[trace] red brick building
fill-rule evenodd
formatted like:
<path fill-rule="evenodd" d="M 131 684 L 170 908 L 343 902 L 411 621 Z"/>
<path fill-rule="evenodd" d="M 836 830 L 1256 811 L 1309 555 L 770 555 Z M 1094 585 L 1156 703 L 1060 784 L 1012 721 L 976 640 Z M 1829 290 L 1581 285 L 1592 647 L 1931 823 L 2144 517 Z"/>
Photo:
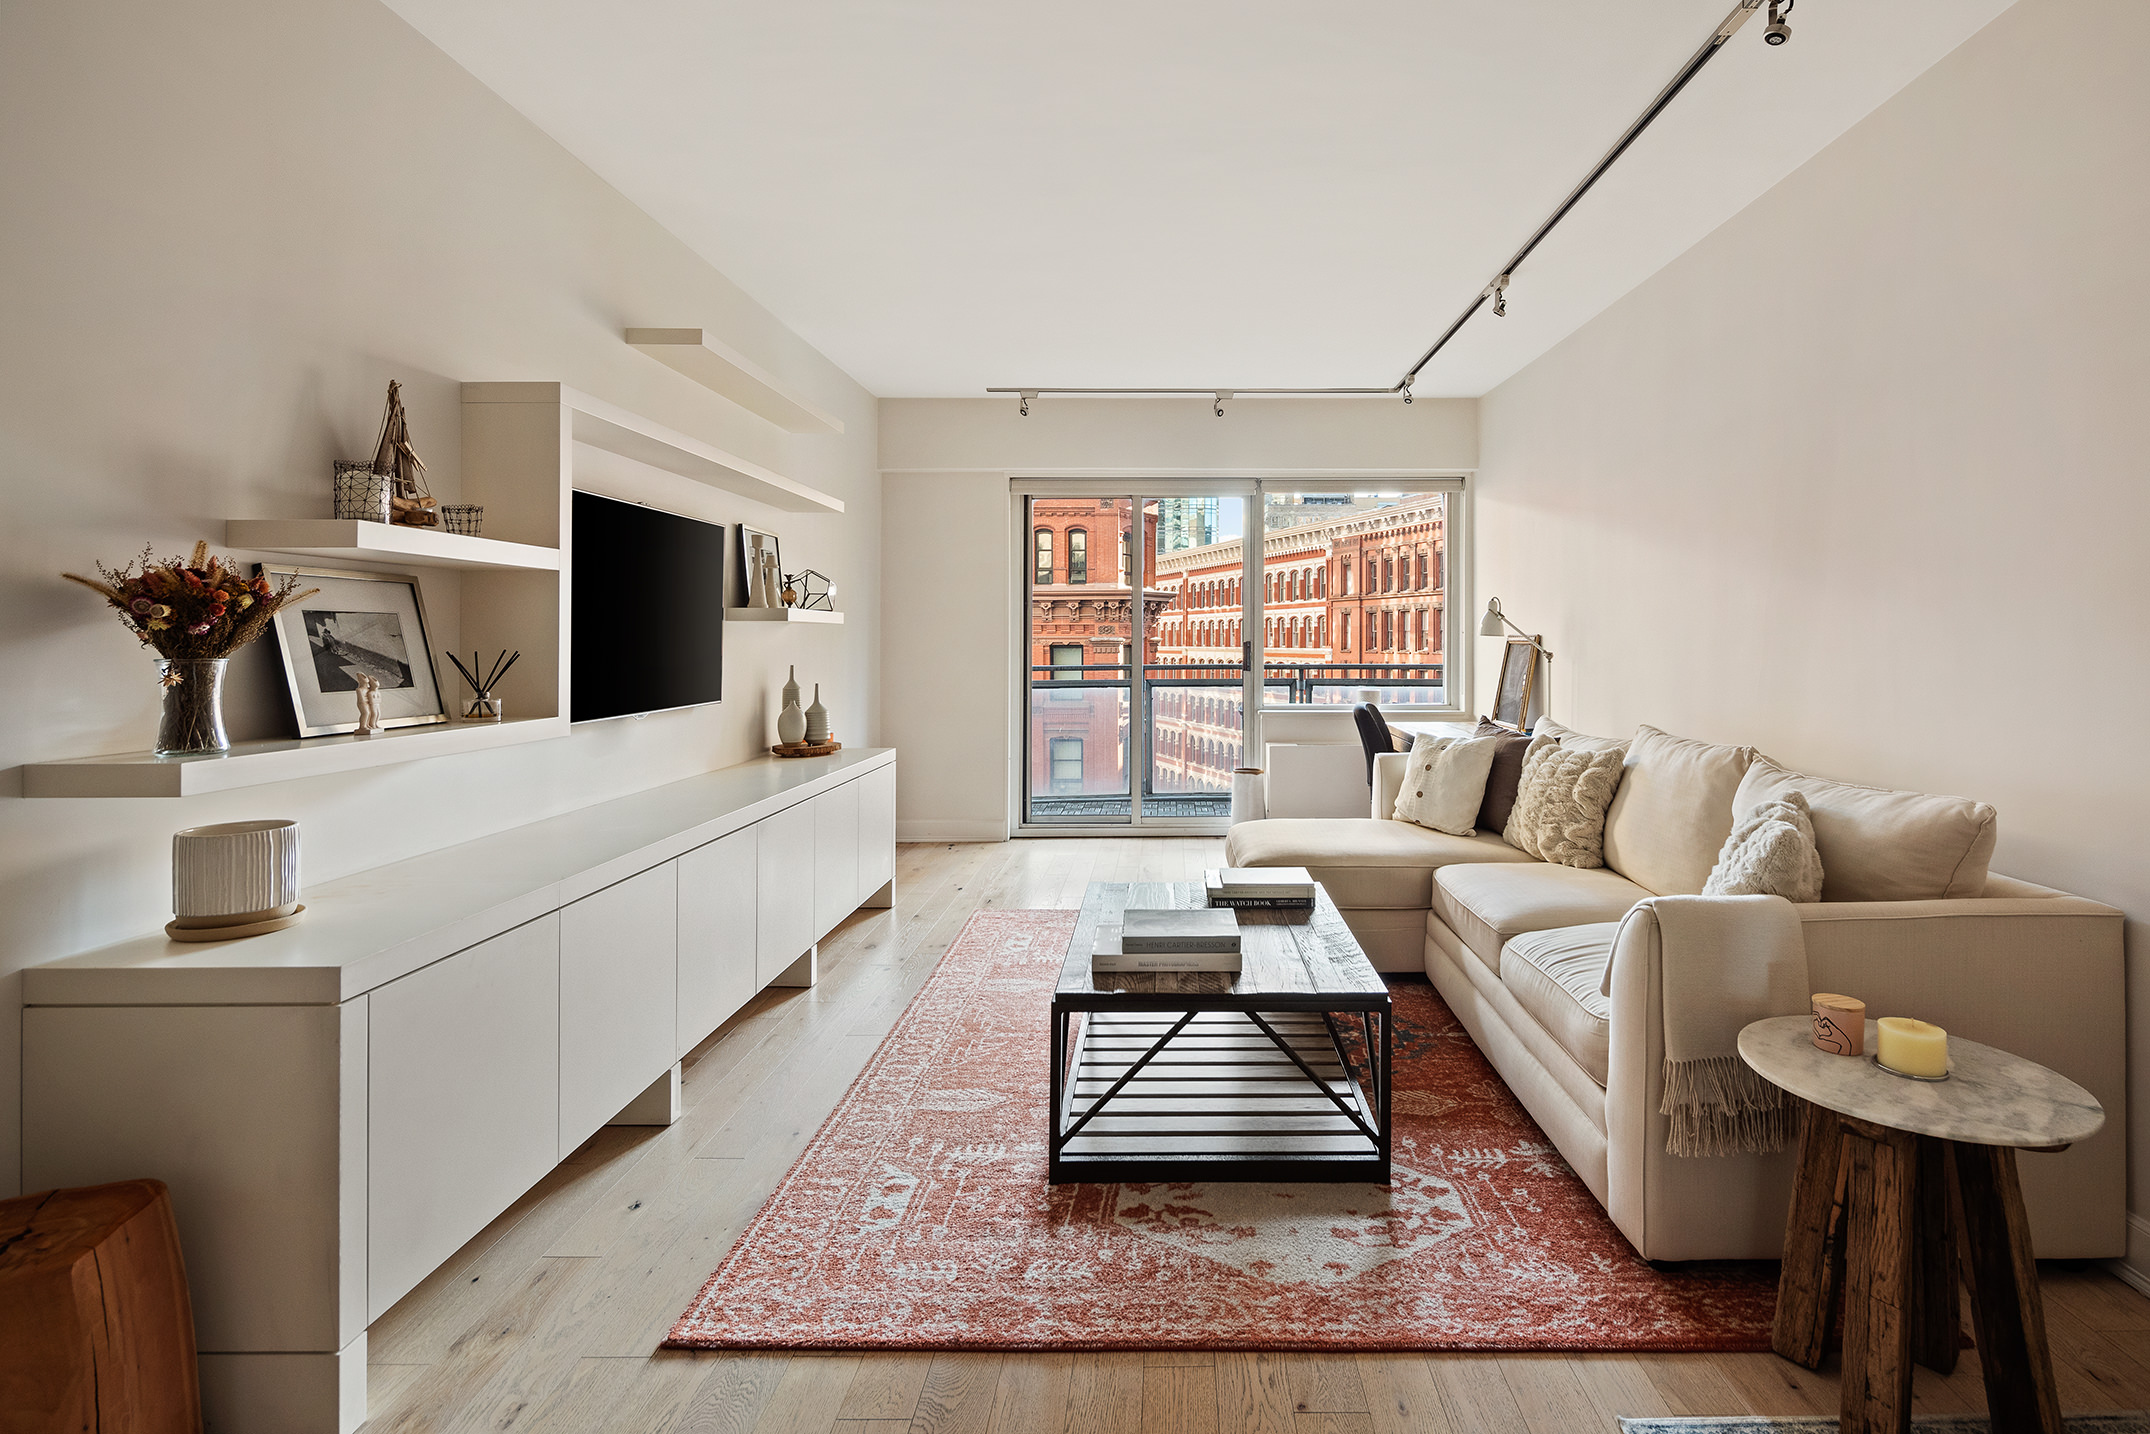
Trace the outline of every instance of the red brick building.
<path fill-rule="evenodd" d="M 1030 724 L 1031 791 L 1061 796 L 1128 792 L 1124 733 L 1128 715 L 1128 665 L 1145 660 L 1158 615 L 1171 599 L 1154 587 L 1157 514 L 1153 504 L 1143 513 L 1142 540 L 1134 543 L 1129 499 L 1034 499 L 1029 540 L 1031 677 L 1035 680 L 1117 682 L 1122 686 L 1034 692 Z M 1142 562 L 1145 585 L 1138 611 L 1133 583 L 1136 562 Z"/>
<path fill-rule="evenodd" d="M 1070 691 L 1034 690 L 1030 722 L 1031 792 L 1051 796 L 1227 792 L 1233 768 L 1245 762 L 1242 671 L 1246 610 L 1241 589 L 1244 540 L 1236 538 L 1158 555 L 1156 506 L 1146 508 L 1140 543 L 1133 543 L 1127 499 L 1040 499 L 1033 501 L 1030 537 L 1032 679 L 1070 682 Z M 1445 667 L 1445 494 L 1395 500 L 1312 497 L 1271 501 L 1264 509 L 1263 649 L 1273 701 L 1344 700 L 1355 687 L 1423 683 Z M 1130 782 L 1126 753 L 1132 666 L 1141 663 L 1153 705 L 1148 783 Z M 1136 562 L 1144 567 L 1139 612 L 1133 581 Z M 1079 677 L 1112 686 L 1072 686 Z"/>

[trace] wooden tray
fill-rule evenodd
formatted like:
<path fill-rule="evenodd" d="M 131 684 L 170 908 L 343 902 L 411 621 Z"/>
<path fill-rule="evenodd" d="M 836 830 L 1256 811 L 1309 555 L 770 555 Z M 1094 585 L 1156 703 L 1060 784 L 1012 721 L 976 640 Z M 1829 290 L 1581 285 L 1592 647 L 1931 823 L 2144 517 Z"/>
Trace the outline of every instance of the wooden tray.
<path fill-rule="evenodd" d="M 781 757 L 814 757 L 830 755 L 841 750 L 841 743 L 832 738 L 823 744 L 810 744 L 803 742 L 792 744 L 781 744 L 770 747 L 772 754 Z"/>

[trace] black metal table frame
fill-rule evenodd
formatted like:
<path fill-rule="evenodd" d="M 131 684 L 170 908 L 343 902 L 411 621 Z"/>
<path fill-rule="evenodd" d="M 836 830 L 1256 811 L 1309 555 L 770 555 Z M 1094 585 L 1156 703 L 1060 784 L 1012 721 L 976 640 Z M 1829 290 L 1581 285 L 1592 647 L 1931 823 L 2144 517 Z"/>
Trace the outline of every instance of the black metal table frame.
<path fill-rule="evenodd" d="M 1346 994 L 1185 992 L 1132 992 L 1055 993 L 1051 1013 L 1049 1182 L 1217 1180 L 1284 1182 L 1389 1181 L 1391 1160 L 1392 1004 L 1385 993 L 1377 999 Z M 1246 1015 L 1377 1147 L 1373 1158 L 1327 1158 L 1296 1154 L 1267 1159 L 1189 1155 L 1176 1159 L 1085 1159 L 1076 1164 L 1062 1158 L 1067 1143 L 1199 1014 L 1218 1011 Z M 1074 1016 L 1092 1013 L 1134 1014 L 1147 1012 L 1181 1016 L 1090 1108 L 1077 1115 L 1068 1076 Z M 1311 1012 L 1321 1016 L 1357 1108 L 1345 1102 L 1270 1025 L 1263 1012 Z M 1367 1078 L 1363 1086 L 1354 1069 L 1336 1016 L 1357 1012 L 1368 1058 Z M 1374 1109 L 1377 1118 L 1370 1126 L 1361 1112 Z"/>

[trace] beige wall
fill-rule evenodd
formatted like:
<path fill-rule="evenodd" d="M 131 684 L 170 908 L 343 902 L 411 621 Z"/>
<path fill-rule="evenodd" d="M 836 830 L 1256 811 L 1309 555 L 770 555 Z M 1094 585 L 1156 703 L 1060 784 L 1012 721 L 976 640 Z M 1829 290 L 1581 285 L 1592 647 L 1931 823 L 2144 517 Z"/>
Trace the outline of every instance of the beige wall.
<path fill-rule="evenodd" d="M 2024 0 L 1736 218 L 1483 401 L 1477 583 L 1557 652 L 1553 715 L 1586 731 L 1629 731 L 1640 721 L 1705 738 L 1753 743 L 1788 764 L 1845 779 L 1982 797 L 2000 809 L 1999 870 L 2108 901 L 2128 911 L 2134 992 L 2133 1205 L 2149 1207 L 2150 1035 L 2150 869 L 2141 832 L 2150 801 L 2150 471 L 2140 413 L 2150 384 L 2150 90 L 2140 71 L 2150 40 L 2150 8 L 2124 0 Z"/>
<path fill-rule="evenodd" d="M 1453 399 L 1241 399 L 1219 420 L 1205 398 L 1046 398 L 1032 402 L 1030 418 L 1020 417 L 1014 399 L 883 399 L 880 404 L 880 463 L 884 473 L 883 620 L 887 638 L 883 667 L 884 738 L 904 752 L 899 789 L 899 836 L 907 840 L 991 840 L 1006 834 L 1013 768 L 1015 602 L 1019 575 L 1012 569 L 1011 475 L 1115 477 L 1307 475 L 1421 475 L 1470 469 L 1477 461 L 1477 402 Z"/>
<path fill-rule="evenodd" d="M 302 820 L 305 879 L 317 881 L 747 758 L 767 740 L 786 663 L 820 682 L 839 735 L 870 741 L 877 723 L 879 510 L 874 402 L 861 388 L 373 0 L 218 0 L 179 6 L 117 0 L 92 6 L 17 4 L 0 9 L 0 604 L 0 1170 L 0 1195 L 17 1183 L 17 970 L 153 927 L 169 917 L 169 834 L 180 826 L 262 815 Z M 844 517 L 785 515 L 711 490 L 694 515 L 776 529 L 788 561 L 835 574 L 851 619 L 843 628 L 732 627 L 721 706 L 597 726 L 555 742 L 179 801 L 24 801 L 20 764 L 147 746 L 157 704 L 149 661 L 91 595 L 58 580 L 59 570 L 217 539 L 228 516 L 327 516 L 329 462 L 369 451 L 386 380 L 407 382 L 416 439 L 443 496 L 456 491 L 461 380 L 558 379 L 834 493 L 851 506 Z M 703 325 L 846 420 L 844 436 L 788 436 L 623 345 L 626 324 Z M 234 736 L 269 733 L 285 718 L 271 641 L 235 662 Z M 432 613 L 447 646 L 454 613 L 446 603 Z"/>

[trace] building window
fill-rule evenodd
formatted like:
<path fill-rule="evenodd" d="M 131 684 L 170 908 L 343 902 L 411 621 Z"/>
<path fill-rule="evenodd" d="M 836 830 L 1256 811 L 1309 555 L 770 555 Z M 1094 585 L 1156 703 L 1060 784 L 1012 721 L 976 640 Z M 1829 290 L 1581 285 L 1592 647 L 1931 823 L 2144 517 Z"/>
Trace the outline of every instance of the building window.
<path fill-rule="evenodd" d="M 1083 784 L 1083 739 L 1076 737 L 1054 737 L 1048 739 L 1049 769 L 1049 782 L 1052 791 L 1060 793 L 1080 792 Z"/>
<path fill-rule="evenodd" d="M 1082 644 L 1051 644 L 1049 658 L 1053 670 L 1052 677 L 1054 681 L 1079 682 L 1086 676 L 1082 670 L 1085 650 Z M 1060 701 L 1079 701 L 1086 695 L 1078 690 L 1053 694 Z"/>
<path fill-rule="evenodd" d="M 1418 588 L 1422 590 L 1428 587 L 1428 555 L 1422 551 L 1418 556 Z"/>
<path fill-rule="evenodd" d="M 1377 559 L 1370 557 L 1366 561 L 1366 592 L 1371 593 L 1379 590 L 1379 571 Z"/>
<path fill-rule="evenodd" d="M 1054 538 L 1051 529 L 1041 527 L 1035 530 L 1034 538 L 1035 548 L 1035 584 L 1041 586 L 1049 585 L 1053 582 L 1054 570 Z"/>
<path fill-rule="evenodd" d="M 1067 561 L 1068 565 L 1067 580 L 1070 584 L 1087 584 L 1087 530 L 1072 527 L 1067 534 L 1068 554 Z"/>
<path fill-rule="evenodd" d="M 1121 563 L 1121 585 L 1132 589 L 1135 584 L 1133 566 L 1133 546 L 1129 543 L 1127 535 L 1123 532 L 1119 537 L 1119 547 Z"/>
<path fill-rule="evenodd" d="M 1351 650 L 1352 644 L 1351 637 L 1352 625 L 1351 614 L 1347 611 L 1339 614 L 1338 621 L 1339 650 L 1347 651 Z"/>

